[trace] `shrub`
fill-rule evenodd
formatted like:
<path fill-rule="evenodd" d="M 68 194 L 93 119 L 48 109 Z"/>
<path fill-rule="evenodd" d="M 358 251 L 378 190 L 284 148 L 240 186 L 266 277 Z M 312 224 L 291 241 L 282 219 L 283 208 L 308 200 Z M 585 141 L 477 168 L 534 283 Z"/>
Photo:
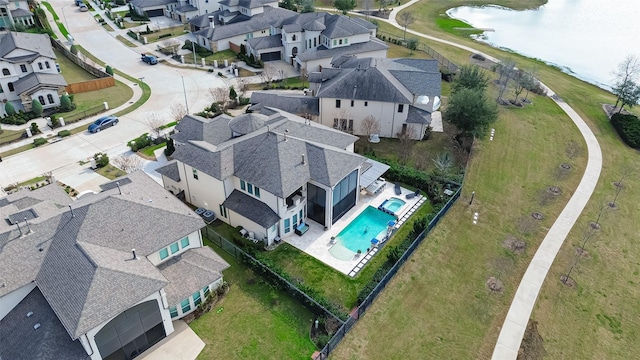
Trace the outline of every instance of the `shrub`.
<path fill-rule="evenodd" d="M 65 94 L 60 97 L 60 110 L 65 111 L 70 111 L 71 109 L 71 100 L 69 96 Z"/>
<path fill-rule="evenodd" d="M 137 151 L 150 145 L 151 143 L 151 138 L 145 133 L 139 137 L 129 142 L 129 144 L 128 144 L 132 151 Z"/>
<path fill-rule="evenodd" d="M 619 113 L 615 113 L 611 118 L 611 122 L 613 126 L 616 130 L 624 142 L 628 145 L 633 148 L 640 149 L 640 119 L 633 115 L 627 115 Z"/>
<path fill-rule="evenodd" d="M 43 145 L 47 143 L 47 140 L 43 138 L 37 138 L 33 140 L 33 144 L 35 148 L 36 147 Z"/>
<path fill-rule="evenodd" d="M 163 34 L 158 36 L 158 39 L 164 38 L 172 36 L 172 34 L 170 33 L 166 33 L 168 34 Z"/>
<path fill-rule="evenodd" d="M 34 99 L 32 102 L 32 110 L 36 117 L 40 117 L 42 115 L 43 111 L 43 107 L 41 103 L 40 103 L 38 99 Z"/>
<path fill-rule="evenodd" d="M 164 151 L 165 156 L 169 156 L 172 155 L 175 150 L 173 139 L 169 138 L 168 142 L 167 140 L 167 145 Z"/>
<path fill-rule="evenodd" d="M 17 114 L 16 113 L 15 109 L 11 102 L 8 101 L 5 105 L 5 113 L 10 116 L 13 115 Z"/>
<path fill-rule="evenodd" d="M 74 45 L 73 44 L 70 48 L 70 52 L 75 55 L 77 55 L 78 51 L 77 47 Z"/>
<path fill-rule="evenodd" d="M 30 128 L 32 135 L 34 135 L 40 133 L 39 127 L 37 123 L 36 122 L 32 122 L 34 123 L 31 123 Z"/>
<path fill-rule="evenodd" d="M 66 137 L 71 135 L 71 132 L 68 130 L 63 130 L 57 133 L 59 134 L 56 134 L 60 137 Z"/>
<path fill-rule="evenodd" d="M 101 168 L 108 165 L 109 163 L 109 159 L 107 155 L 103 153 L 98 153 L 94 154 L 94 159 L 96 162 L 96 166 L 99 168 Z"/>
<path fill-rule="evenodd" d="M 114 75 L 114 73 L 113 68 L 109 65 L 108 64 L 105 68 L 105 72 L 112 76 Z"/>

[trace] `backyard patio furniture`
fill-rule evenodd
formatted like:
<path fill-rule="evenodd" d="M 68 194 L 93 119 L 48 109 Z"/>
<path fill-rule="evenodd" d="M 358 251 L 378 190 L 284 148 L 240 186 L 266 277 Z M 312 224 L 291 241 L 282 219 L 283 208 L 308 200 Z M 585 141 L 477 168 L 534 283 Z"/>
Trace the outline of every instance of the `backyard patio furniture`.
<path fill-rule="evenodd" d="M 420 190 L 419 189 L 415 189 L 417 190 L 413 193 L 408 194 L 404 197 L 406 197 L 406 199 L 411 199 L 419 195 L 420 194 Z"/>
<path fill-rule="evenodd" d="M 298 235 L 301 236 L 305 234 L 309 229 L 309 225 L 303 222 L 295 228 L 294 232 Z"/>
<path fill-rule="evenodd" d="M 399 184 L 397 183 L 395 183 L 395 194 L 397 195 L 401 195 L 401 188 Z"/>
<path fill-rule="evenodd" d="M 247 230 L 246 231 L 243 227 L 239 232 L 241 235 L 241 236 L 246 238 L 248 233 Z"/>

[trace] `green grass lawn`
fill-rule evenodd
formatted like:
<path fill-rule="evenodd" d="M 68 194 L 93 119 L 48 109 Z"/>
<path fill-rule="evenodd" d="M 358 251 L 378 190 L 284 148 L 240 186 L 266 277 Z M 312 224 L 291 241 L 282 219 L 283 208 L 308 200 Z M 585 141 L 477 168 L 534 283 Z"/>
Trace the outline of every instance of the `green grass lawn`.
<path fill-rule="evenodd" d="M 105 100 L 108 101 L 110 108 L 114 108 L 119 106 L 130 100 L 133 95 L 133 91 L 126 85 L 116 80 L 116 86 L 82 93 L 74 94 L 74 102 L 77 108 L 73 111 L 65 113 L 58 113 L 57 115 L 62 117 L 71 119 L 76 117 L 84 112 L 95 108 L 101 106 Z"/>
<path fill-rule="evenodd" d="M 146 37 L 149 43 L 160 41 L 164 41 L 176 36 L 184 35 L 186 30 L 185 31 L 185 26 L 179 26 L 174 27 L 170 28 L 167 28 L 159 30 L 147 35 L 141 35 Z M 165 35 L 170 34 L 170 37 Z M 162 38 L 161 36 L 167 36 Z"/>
<path fill-rule="evenodd" d="M 95 172 L 111 180 L 113 180 L 119 177 L 126 175 L 126 172 L 123 171 L 110 164 L 108 164 L 108 165 L 98 169 Z"/>
<path fill-rule="evenodd" d="M 218 61 L 219 65 L 224 63 L 224 60 L 227 60 L 229 64 L 237 60 L 236 53 L 231 50 L 222 50 L 224 51 L 219 51 L 211 55 L 205 57 L 207 63 L 213 63 L 214 59 Z M 193 52 L 184 55 L 185 63 L 189 63 L 193 64 Z M 196 64 L 201 65 L 201 57 L 196 52 Z"/>
<path fill-rule="evenodd" d="M 0 130 L 0 144 L 8 143 L 17 140 L 21 138 L 24 131 L 3 130 Z"/>
<path fill-rule="evenodd" d="M 146 156 L 155 158 L 154 152 L 156 150 L 166 146 L 166 142 L 163 142 L 163 143 L 155 145 L 149 146 L 139 150 L 140 152 Z"/>
<path fill-rule="evenodd" d="M 230 285 L 230 290 L 223 300 L 217 303 L 212 311 L 191 323 L 190 326 L 206 344 L 198 359 L 211 359 L 221 357 L 229 359 L 309 359 L 316 348 L 309 338 L 309 331 L 314 317 L 312 313 L 282 292 L 267 283 L 259 276 L 222 250 L 209 242 L 206 242 L 232 266 L 223 273 L 225 279 Z M 224 309 L 218 313 L 219 308 Z"/>
<path fill-rule="evenodd" d="M 68 58 L 60 51 L 54 49 L 56 56 L 56 61 L 60 66 L 61 73 L 67 82 L 67 83 L 72 84 L 80 82 L 92 80 L 97 78 L 76 64 Z"/>
<path fill-rule="evenodd" d="M 128 40 L 128 39 L 121 35 L 117 35 L 116 38 L 118 40 L 124 44 L 125 45 L 129 47 L 137 47 L 138 45 Z"/>

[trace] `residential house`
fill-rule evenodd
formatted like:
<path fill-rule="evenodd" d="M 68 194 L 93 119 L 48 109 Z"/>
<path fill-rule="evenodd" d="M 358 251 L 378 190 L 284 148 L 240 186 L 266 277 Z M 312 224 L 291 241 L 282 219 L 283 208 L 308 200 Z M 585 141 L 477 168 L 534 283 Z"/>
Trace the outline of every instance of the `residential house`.
<path fill-rule="evenodd" d="M 21 25 L 28 28 L 35 26 L 34 16 L 29 7 L 28 1 L 24 0 L 0 0 L 0 28 L 5 29 L 12 29 L 17 25 Z"/>
<path fill-rule="evenodd" d="M 0 67 L 1 71 L 0 82 L 0 99 L 4 102 L 11 102 L 16 110 L 31 111 L 31 106 L 33 99 L 38 99 L 45 109 L 60 106 L 60 98 L 67 84 L 63 77 L 58 72 L 56 66 L 56 56 L 52 48 L 49 36 L 45 34 L 36 34 L 13 32 L 0 32 Z M 4 107 L 1 107 L 1 113 L 4 114 Z"/>
<path fill-rule="evenodd" d="M 200 230 L 204 225 L 203 220 L 179 200 L 165 192 L 157 183 L 142 172 L 137 172 L 103 185 L 101 193 L 85 195 L 73 202 L 58 185 L 50 185 L 31 191 L 23 191 L 0 198 L 0 214 L 6 221 L 0 222 L 0 359 L 131 359 L 174 331 L 172 321 L 192 312 L 210 292 L 215 290 L 222 282 L 222 271 L 229 265 L 208 247 L 203 247 Z"/>
<path fill-rule="evenodd" d="M 441 78 L 437 60 L 411 59 L 359 58 L 352 56 L 343 56 L 333 60 L 331 68 L 323 68 L 321 72 L 314 72 L 309 74 L 308 104 L 318 102 L 318 121 L 326 126 L 357 135 L 374 135 L 372 131 L 363 127 L 366 118 L 373 118 L 380 128 L 374 133 L 380 137 L 397 138 L 403 133 L 416 140 L 422 139 L 433 118 L 440 118 L 440 112 Z M 299 95 L 271 94 L 268 90 L 252 93 L 251 104 L 258 106 L 286 107 L 288 112 L 303 113 L 305 108 L 302 104 Z"/>
<path fill-rule="evenodd" d="M 388 166 L 376 167 L 370 166 L 373 162 L 353 152 L 356 137 L 280 110 L 264 107 L 261 113 L 248 113 L 233 118 L 223 115 L 210 119 L 188 115 L 181 120 L 173 137 L 176 149 L 172 156 L 175 161 L 158 170 L 162 175 L 165 188 L 184 197 L 192 205 L 215 211 L 219 219 L 233 226 L 241 226 L 249 237 L 262 241 L 267 245 L 292 235 L 297 228 L 312 221 L 329 230 L 335 222 L 358 203 L 361 187 L 367 187 L 382 174 L 373 172 L 386 170 Z M 365 174 L 368 181 L 361 180 Z"/>
<path fill-rule="evenodd" d="M 306 96 L 302 94 L 298 95 L 291 94 L 290 92 L 285 93 L 281 93 L 277 91 L 256 91 L 251 94 L 250 102 L 252 105 L 248 110 L 255 112 L 261 112 L 264 107 L 276 108 L 299 116 L 303 118 L 311 120 L 315 122 L 319 122 L 319 99 L 316 97 Z"/>
<path fill-rule="evenodd" d="M 131 5 L 135 12 L 141 15 L 145 14 L 149 17 L 165 16 L 182 22 L 187 23 L 194 19 L 201 20 L 209 15 L 216 16 L 224 12 L 224 9 L 228 9 L 227 14 L 234 12 L 234 8 L 240 8 L 244 6 L 257 6 L 262 1 L 252 0 L 250 4 L 243 0 L 239 5 L 237 0 L 235 5 L 228 0 L 224 0 L 219 2 L 214 0 L 132 0 Z M 262 0 L 266 3 L 277 6 L 277 1 L 268 0 Z"/>

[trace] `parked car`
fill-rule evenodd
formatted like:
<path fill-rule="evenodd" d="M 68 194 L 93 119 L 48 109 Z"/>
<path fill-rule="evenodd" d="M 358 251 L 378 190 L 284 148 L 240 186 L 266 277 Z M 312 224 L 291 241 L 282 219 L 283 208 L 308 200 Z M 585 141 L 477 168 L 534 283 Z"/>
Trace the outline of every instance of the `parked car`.
<path fill-rule="evenodd" d="M 83 3 L 79 5 L 79 9 L 81 12 L 85 12 L 88 11 L 88 8 L 86 4 Z"/>
<path fill-rule="evenodd" d="M 146 54 L 142 54 L 141 57 L 143 62 L 153 65 L 157 64 L 158 62 L 157 58 L 155 56 Z"/>
<path fill-rule="evenodd" d="M 103 129 L 114 126 L 119 122 L 118 118 L 114 116 L 103 116 L 98 119 L 88 127 L 88 131 L 92 133 L 96 133 L 102 130 Z"/>

